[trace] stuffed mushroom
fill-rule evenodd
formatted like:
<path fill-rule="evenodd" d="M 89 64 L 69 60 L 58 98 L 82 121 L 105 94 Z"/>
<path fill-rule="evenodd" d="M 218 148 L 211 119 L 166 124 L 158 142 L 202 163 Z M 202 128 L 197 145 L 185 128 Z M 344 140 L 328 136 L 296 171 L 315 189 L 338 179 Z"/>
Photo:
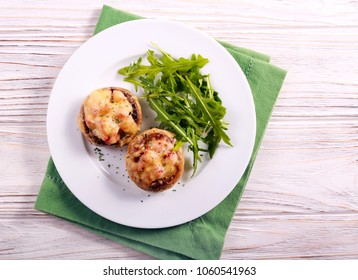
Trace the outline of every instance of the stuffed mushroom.
<path fill-rule="evenodd" d="M 135 136 L 139 132 L 142 120 L 142 114 L 140 105 L 136 96 L 135 96 L 127 89 L 116 87 L 107 87 L 94 90 L 91 94 L 87 96 L 82 105 L 78 117 L 78 124 L 82 133 L 89 142 L 96 145 L 104 145 L 121 147 L 128 144 Z"/>
<path fill-rule="evenodd" d="M 155 128 L 143 132 L 135 137 L 128 146 L 126 158 L 126 166 L 129 177 L 137 186 L 147 191 L 156 192 L 160 192 L 171 188 L 182 176 L 184 169 L 184 156 L 182 148 L 174 149 L 176 141 L 174 134 L 168 131 Z"/>

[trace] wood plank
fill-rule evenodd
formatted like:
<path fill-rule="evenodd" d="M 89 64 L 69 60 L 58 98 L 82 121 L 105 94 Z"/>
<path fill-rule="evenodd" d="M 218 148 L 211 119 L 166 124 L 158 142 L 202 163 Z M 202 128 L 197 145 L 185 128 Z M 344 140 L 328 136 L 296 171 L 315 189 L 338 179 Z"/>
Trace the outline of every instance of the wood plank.
<path fill-rule="evenodd" d="M 356 244 L 358 240 L 358 234 L 355 226 L 358 221 L 358 215 L 328 215 L 288 216 L 283 216 L 250 217 L 246 219 L 235 217 L 234 223 L 239 226 L 231 227 L 226 239 L 222 259 L 344 259 L 355 259 L 358 255 Z M 2 229 L 0 236 L 2 240 L 0 250 L 0 259 L 125 259 L 151 259 L 151 257 L 111 241 L 102 238 L 75 225 L 56 217 L 41 217 L 27 218 L 20 223 L 13 220 L 1 220 L 0 224 Z M 337 226 L 334 232 L 328 225 L 333 223 Z M 254 220 L 256 227 L 251 227 Z"/>

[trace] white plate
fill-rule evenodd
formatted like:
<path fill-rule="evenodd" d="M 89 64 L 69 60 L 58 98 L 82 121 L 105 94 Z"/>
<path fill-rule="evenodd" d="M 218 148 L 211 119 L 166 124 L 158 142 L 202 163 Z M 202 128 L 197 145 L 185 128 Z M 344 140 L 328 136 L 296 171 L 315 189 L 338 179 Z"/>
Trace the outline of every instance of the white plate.
<path fill-rule="evenodd" d="M 47 128 L 49 146 L 55 164 L 63 180 L 75 196 L 86 206 L 100 215 L 112 221 L 129 226 L 143 228 L 161 228 L 173 226 L 190 221 L 206 213 L 220 203 L 233 189 L 240 179 L 249 161 L 254 145 L 256 126 L 255 110 L 252 95 L 245 76 L 236 62 L 226 50 L 213 39 L 197 30 L 175 22 L 159 20 L 144 19 L 123 23 L 109 28 L 93 37 L 83 44 L 69 59 L 58 76 L 53 88 L 48 107 Z M 132 85 L 123 81 L 123 76 L 117 75 L 117 70 L 144 55 L 149 48 L 153 48 L 152 41 L 175 57 L 189 57 L 193 53 L 200 54 L 209 59 L 209 63 L 203 68 L 203 73 L 210 73 L 213 86 L 219 93 L 227 112 L 225 119 L 230 123 L 228 133 L 234 148 L 221 144 L 211 161 L 203 158 L 203 162 L 195 176 L 191 178 L 192 170 L 190 166 L 191 153 L 186 153 L 188 164 L 182 180 L 171 189 L 161 193 L 148 193 L 138 188 L 128 179 L 125 167 L 125 149 L 107 148 L 100 147 L 102 156 L 95 152 L 95 147 L 85 140 L 78 129 L 76 118 L 83 100 L 93 90 L 100 87 L 119 86 L 135 91 Z M 155 114 L 142 102 L 144 120 L 142 130 L 150 126 Z"/>

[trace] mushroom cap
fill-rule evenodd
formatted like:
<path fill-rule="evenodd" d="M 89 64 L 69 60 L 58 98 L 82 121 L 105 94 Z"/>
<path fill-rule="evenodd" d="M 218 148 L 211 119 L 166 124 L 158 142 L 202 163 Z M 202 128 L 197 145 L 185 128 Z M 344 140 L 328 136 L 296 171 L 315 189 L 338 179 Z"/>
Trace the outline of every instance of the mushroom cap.
<path fill-rule="evenodd" d="M 175 134 L 165 130 L 156 128 L 152 128 L 143 132 L 135 137 L 129 144 L 128 146 L 126 158 L 126 166 L 129 177 L 138 187 L 147 191 L 156 192 L 160 192 L 171 188 L 181 177 L 184 171 L 184 154 L 182 148 L 174 149 L 176 141 Z"/>
<path fill-rule="evenodd" d="M 121 147 L 128 144 L 135 136 L 139 132 L 142 120 L 142 113 L 140 104 L 136 96 L 126 89 L 118 87 L 107 87 L 94 90 L 84 100 L 80 109 L 77 119 L 80 130 L 87 140 L 93 144 L 98 145 L 102 145 L 117 146 Z"/>

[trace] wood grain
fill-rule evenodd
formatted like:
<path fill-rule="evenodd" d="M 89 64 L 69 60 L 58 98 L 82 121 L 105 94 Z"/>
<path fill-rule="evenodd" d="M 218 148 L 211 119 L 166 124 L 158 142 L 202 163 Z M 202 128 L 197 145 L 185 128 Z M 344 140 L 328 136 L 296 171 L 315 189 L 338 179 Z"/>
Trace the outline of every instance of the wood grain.
<path fill-rule="evenodd" d="M 358 259 L 358 38 L 358 1 L 339 0 L 323 1 L 239 1 L 231 0 L 169 1 L 157 0 L 146 4 L 141 1 L 105 1 L 109 5 L 147 17 L 170 19 L 185 23 L 197 28 L 217 39 L 270 54 L 272 63 L 289 71 L 275 108 L 245 192 L 228 232 L 221 259 Z M 33 1 L 15 0 L 0 4 L 0 237 L 0 259 L 150 259 L 151 257 L 98 236 L 70 223 L 34 210 L 34 205 L 50 155 L 46 135 L 46 110 L 52 87 L 61 68 L 73 52 L 92 35 L 103 1 L 44 1 L 34 6 Z"/>

